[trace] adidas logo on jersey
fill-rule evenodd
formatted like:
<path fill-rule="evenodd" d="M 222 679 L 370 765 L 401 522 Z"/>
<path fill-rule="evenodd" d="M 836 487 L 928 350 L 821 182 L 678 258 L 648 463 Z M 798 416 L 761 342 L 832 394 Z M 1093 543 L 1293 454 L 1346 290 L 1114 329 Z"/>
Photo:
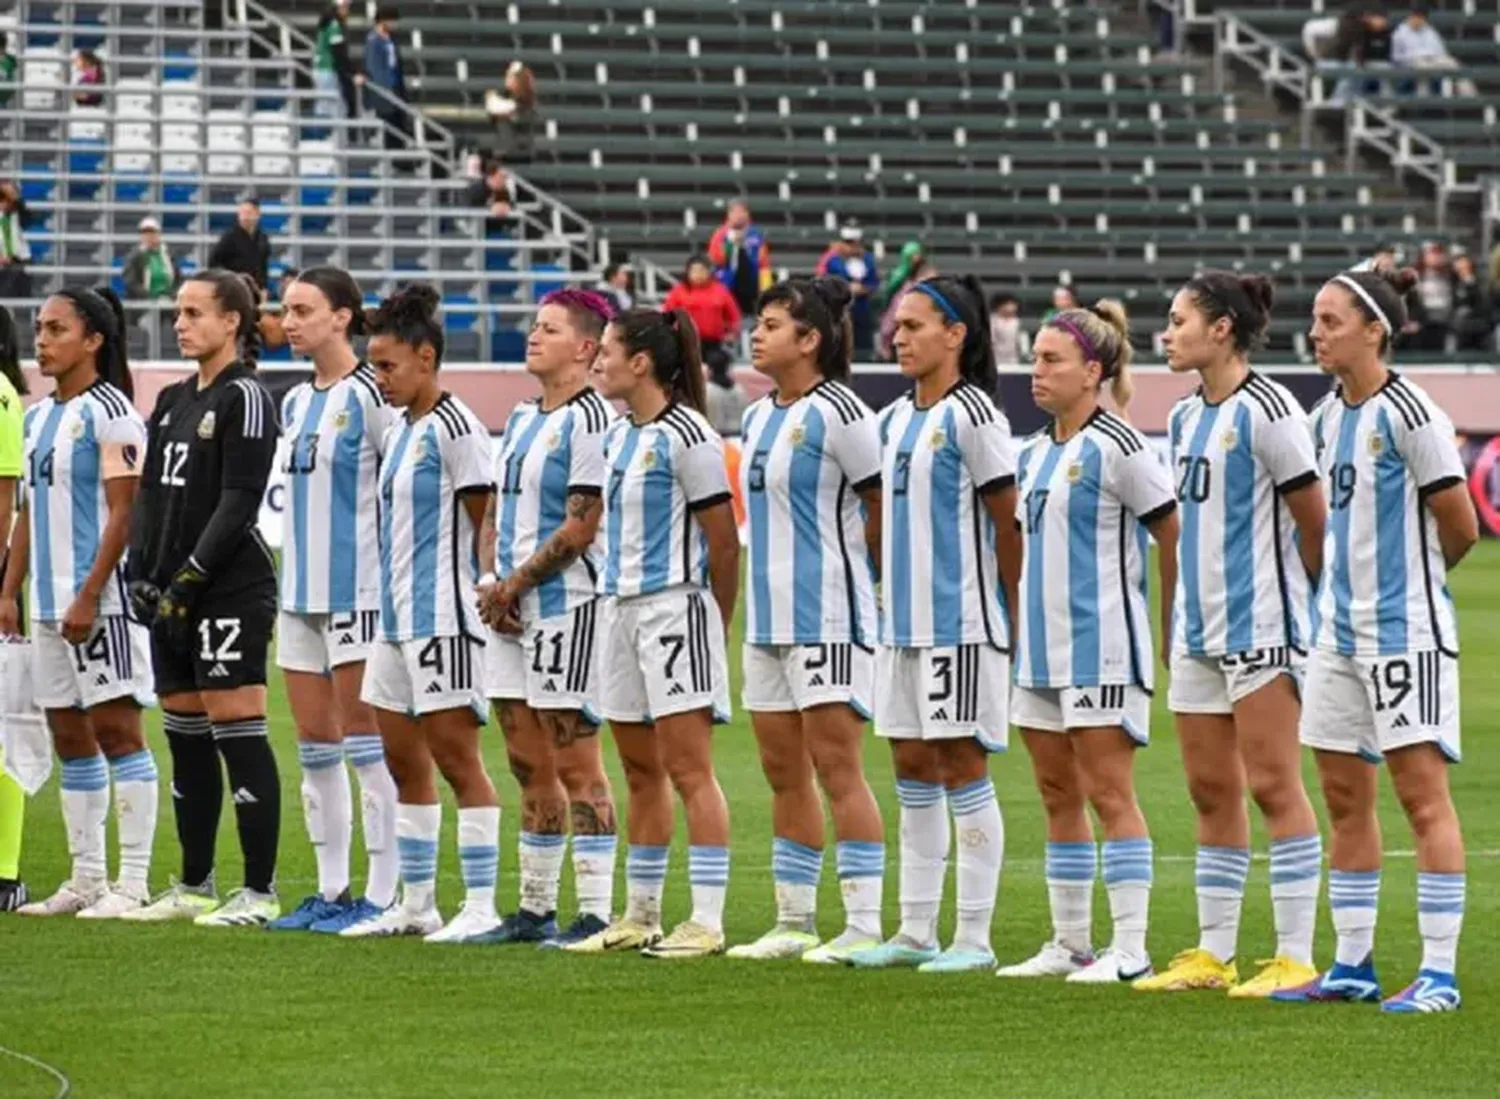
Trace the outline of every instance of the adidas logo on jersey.
<path fill-rule="evenodd" d="M 249 805 L 258 804 L 258 799 L 249 791 L 245 787 L 240 787 L 233 792 L 232 799 L 233 804 L 240 805 Z"/>
<path fill-rule="evenodd" d="M 431 681 L 425 690 L 425 694 L 439 694 L 443 692 L 443 686 L 437 681 Z"/>
<path fill-rule="evenodd" d="M 1392 729 L 1406 728 L 1410 726 L 1409 720 L 1405 712 L 1397 715 L 1392 724 Z"/>
<path fill-rule="evenodd" d="M 216 663 L 208 671 L 207 676 L 212 678 L 219 677 L 227 677 L 229 673 L 228 669 L 221 663 Z"/>
<path fill-rule="evenodd" d="M 674 683 L 668 691 L 668 697 L 672 697 L 684 695 L 686 692 L 680 683 Z"/>
<path fill-rule="evenodd" d="M 825 685 L 821 675 L 815 674 L 811 676 L 808 682 L 808 687 L 822 687 Z"/>

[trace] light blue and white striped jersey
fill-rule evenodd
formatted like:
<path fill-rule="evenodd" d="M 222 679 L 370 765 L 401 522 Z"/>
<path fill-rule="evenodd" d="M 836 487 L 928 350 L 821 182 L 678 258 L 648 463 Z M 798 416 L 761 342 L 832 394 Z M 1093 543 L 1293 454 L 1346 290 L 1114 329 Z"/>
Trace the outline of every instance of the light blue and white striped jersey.
<path fill-rule="evenodd" d="M 605 431 L 604 458 L 607 471 L 604 511 L 605 565 L 600 580 L 599 593 L 624 597 L 653 593 L 680 584 L 708 585 L 707 542 L 693 512 L 731 499 L 721 438 L 700 413 L 674 402 L 653 420 L 637 426 L 628 416 L 618 419 Z"/>
<path fill-rule="evenodd" d="M 496 465 L 496 544 L 494 570 L 499 579 L 508 577 L 547 541 L 565 520 L 569 495 L 601 495 L 604 481 L 603 434 L 615 415 L 609 404 L 592 389 L 586 388 L 555 409 L 545 412 L 537 399 L 522 402 L 511 411 L 499 444 Z M 602 524 L 594 542 L 585 554 L 525 594 L 518 610 L 523 623 L 555 617 L 595 598 L 604 542 Z"/>
<path fill-rule="evenodd" d="M 1014 483 L 1015 452 L 1008 421 L 982 389 L 962 380 L 929 408 L 918 407 L 912 392 L 896 400 L 879 414 L 879 432 L 882 449 L 882 561 L 883 603 L 880 619 L 880 640 L 887 645 L 911 649 L 984 643 L 1009 651 L 1009 622 L 999 578 L 994 524 L 980 495 Z"/>
<path fill-rule="evenodd" d="M 1237 389 L 1217 405 L 1206 402 L 1200 390 L 1178 402 L 1169 416 L 1171 462 L 1180 510 L 1179 577 L 1174 598 L 1173 652 L 1195 656 L 1221 656 L 1283 646 L 1304 652 L 1310 643 L 1310 601 L 1308 579 L 1296 546 L 1296 527 L 1282 495 L 1318 481 L 1310 426 L 1306 415 L 1286 387 L 1251 372 Z"/>
<path fill-rule="evenodd" d="M 1463 481 L 1465 473 L 1449 418 L 1421 388 L 1392 371 L 1382 389 L 1355 408 L 1348 405 L 1337 388 L 1314 409 L 1312 420 L 1318 463 L 1330 499 L 1323 574 L 1316 606 L 1315 643 L 1318 648 L 1348 655 L 1374 656 L 1438 650 L 1456 654 L 1459 644 L 1454 606 L 1446 586 L 1446 570 L 1435 519 L 1423 503 L 1427 494 Z"/>
<path fill-rule="evenodd" d="M 362 361 L 353 372 L 323 390 L 308 381 L 295 386 L 283 399 L 281 421 L 285 429 L 279 443 L 275 469 L 285 478 L 285 524 L 282 550 L 280 600 L 282 609 L 306 615 L 374 610 L 379 607 L 378 506 L 379 449 L 388 426 L 400 415 L 381 398 L 370 366 Z"/>
<path fill-rule="evenodd" d="M 491 489 L 492 455 L 488 431 L 470 409 L 447 392 L 427 415 L 412 423 L 400 415 L 388 429 L 382 449 L 380 531 L 381 629 L 384 640 L 399 641 L 460 635 L 483 638 L 475 603 L 475 584 L 480 572 L 475 546 L 475 528 L 458 494 L 467 490 Z"/>
<path fill-rule="evenodd" d="M 864 511 L 858 494 L 876 487 L 880 477 L 880 442 L 874 414 L 849 387 L 826 379 L 790 405 L 778 404 L 774 392 L 751 405 L 743 416 L 740 482 L 749 524 L 746 640 L 757 645 L 803 645 L 850 642 L 870 647 L 876 633 L 873 571 L 865 542 Z"/>
<path fill-rule="evenodd" d="M 1149 691 L 1153 684 L 1153 654 L 1147 584 L 1148 535 L 1143 525 L 1169 513 L 1176 504 L 1169 472 L 1147 440 L 1117 415 L 1098 408 L 1079 431 L 1064 443 L 1055 442 L 1051 426 L 1024 441 L 1018 460 L 1018 517 L 1024 536 L 1015 680 L 1021 686 L 1033 689 L 1133 684 Z"/>
<path fill-rule="evenodd" d="M 60 622 L 91 571 L 108 518 L 105 482 L 116 477 L 140 477 L 144 462 L 147 428 L 125 393 L 102 379 L 69 400 L 60 403 L 50 394 L 26 411 L 24 419 L 24 453 L 25 499 L 30 519 L 30 617 L 37 622 Z M 124 614 L 123 556 L 112 583 L 106 584 L 97 605 L 100 616 Z"/>

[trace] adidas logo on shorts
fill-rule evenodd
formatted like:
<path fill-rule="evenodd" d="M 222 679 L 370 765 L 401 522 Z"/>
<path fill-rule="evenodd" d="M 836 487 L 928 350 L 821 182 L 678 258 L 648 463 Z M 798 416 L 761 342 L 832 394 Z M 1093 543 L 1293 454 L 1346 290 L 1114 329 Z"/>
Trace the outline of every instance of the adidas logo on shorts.
<path fill-rule="evenodd" d="M 808 687 L 821 687 L 825 685 L 821 675 L 814 674 L 810 679 L 808 683 Z"/>
<path fill-rule="evenodd" d="M 258 804 L 258 799 L 249 791 L 245 787 L 240 787 L 235 790 L 232 796 L 232 803 L 238 805 L 245 805 Z"/>
<path fill-rule="evenodd" d="M 1093 701 L 1090 695 L 1082 695 L 1075 701 L 1075 707 L 1079 709 L 1093 708 Z"/>
<path fill-rule="evenodd" d="M 1405 713 L 1400 713 L 1394 720 L 1391 727 L 1394 729 L 1409 727 L 1410 723 Z"/>
<path fill-rule="evenodd" d="M 425 694 L 438 694 L 442 693 L 443 689 L 442 685 L 437 681 L 431 681 L 425 690 Z"/>
<path fill-rule="evenodd" d="M 674 683 L 667 693 L 669 697 L 681 696 L 686 693 L 681 684 Z"/>
<path fill-rule="evenodd" d="M 95 677 L 94 686 L 103 687 L 109 685 L 109 680 L 107 674 L 100 673 Z"/>
<path fill-rule="evenodd" d="M 227 677 L 229 673 L 228 669 L 221 663 L 216 663 L 207 673 L 207 677 Z"/>
<path fill-rule="evenodd" d="M 351 634 L 345 633 L 338 638 L 337 643 L 342 646 L 354 645 L 354 640 Z"/>
<path fill-rule="evenodd" d="M 555 680 L 549 678 L 544 684 L 543 689 L 550 692 L 555 692 L 558 688 Z"/>
<path fill-rule="evenodd" d="M 940 708 L 932 716 L 932 720 L 940 722 L 947 722 L 951 720 L 948 715 L 946 709 Z"/>

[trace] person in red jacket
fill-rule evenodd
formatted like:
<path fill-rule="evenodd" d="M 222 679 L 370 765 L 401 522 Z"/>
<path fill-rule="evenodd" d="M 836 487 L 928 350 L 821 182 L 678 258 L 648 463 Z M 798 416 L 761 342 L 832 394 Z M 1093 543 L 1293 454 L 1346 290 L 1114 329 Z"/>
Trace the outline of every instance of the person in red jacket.
<path fill-rule="evenodd" d="M 699 333 L 703 362 L 713 372 L 726 371 L 732 353 L 727 344 L 737 336 L 742 321 L 742 312 L 733 294 L 724 284 L 713 277 L 713 271 L 709 258 L 700 254 L 689 259 L 681 282 L 672 288 L 663 304 L 664 310 L 683 309 L 689 313 Z"/>

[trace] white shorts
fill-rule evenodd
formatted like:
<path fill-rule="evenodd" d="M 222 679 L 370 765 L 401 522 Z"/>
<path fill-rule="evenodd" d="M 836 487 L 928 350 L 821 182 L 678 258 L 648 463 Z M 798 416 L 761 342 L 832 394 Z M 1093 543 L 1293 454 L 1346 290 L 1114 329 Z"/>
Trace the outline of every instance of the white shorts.
<path fill-rule="evenodd" d="M 1361 755 L 1372 762 L 1379 762 L 1387 752 L 1414 744 L 1434 742 L 1452 763 L 1461 759 L 1458 658 L 1435 651 L 1380 657 L 1348 656 L 1316 650 L 1309 656 L 1301 726 L 1301 743 L 1317 749 Z"/>
<path fill-rule="evenodd" d="M 1300 692 L 1305 671 L 1306 655 L 1288 647 L 1280 647 L 1214 657 L 1202 657 L 1179 653 L 1172 655 L 1167 703 L 1172 713 L 1195 714 L 1232 714 L 1234 705 L 1263 688 L 1283 674 L 1289 676 Z"/>
<path fill-rule="evenodd" d="M 742 702 L 746 710 L 768 712 L 800 711 L 819 705 L 845 703 L 867 720 L 873 715 L 875 660 L 873 651 L 850 642 L 803 645 L 756 645 L 747 643 L 742 646 L 743 678 Z"/>
<path fill-rule="evenodd" d="M 941 740 L 975 737 L 987 751 L 1000 752 L 1008 747 L 1010 655 L 984 643 L 952 647 L 909 648 L 880 645 L 876 651 L 876 694 L 875 717 L 877 735 L 893 739 Z"/>
<path fill-rule="evenodd" d="M 710 708 L 717 723 L 730 720 L 729 683 L 723 626 L 718 609 L 709 594 L 701 588 L 680 586 L 663 592 L 627 598 L 607 598 L 601 602 L 598 662 L 600 714 L 611 721 L 646 723 L 660 717 Z"/>
<path fill-rule="evenodd" d="M 361 695 L 363 701 L 377 708 L 414 718 L 425 714 L 466 707 L 471 708 L 483 724 L 487 710 L 480 681 L 484 654 L 482 641 L 464 635 L 393 642 L 379 640 L 373 643 L 366 667 Z"/>
<path fill-rule="evenodd" d="M 1088 687 L 1040 688 L 1015 687 L 1012 700 L 1012 720 L 1018 727 L 1061 733 L 1080 728 L 1119 727 L 1140 747 L 1149 744 L 1151 696 L 1134 684 Z"/>
<path fill-rule="evenodd" d="M 324 675 L 341 666 L 368 660 L 371 647 L 378 633 L 379 611 L 360 611 L 336 614 L 305 614 L 283 610 L 278 614 L 277 633 L 277 666 L 284 670 Z"/>
<path fill-rule="evenodd" d="M 490 632 L 485 648 L 485 691 L 490 699 L 522 700 L 534 709 L 580 711 L 587 720 L 597 724 L 595 655 L 599 600 L 583 603 L 564 614 L 532 622 L 520 636 Z"/>
<path fill-rule="evenodd" d="M 88 708 L 129 696 L 143 707 L 155 706 L 149 630 L 124 615 L 97 616 L 93 632 L 84 644 L 75 646 L 64 639 L 57 623 L 33 621 L 32 665 L 34 701 L 43 709 Z"/>

